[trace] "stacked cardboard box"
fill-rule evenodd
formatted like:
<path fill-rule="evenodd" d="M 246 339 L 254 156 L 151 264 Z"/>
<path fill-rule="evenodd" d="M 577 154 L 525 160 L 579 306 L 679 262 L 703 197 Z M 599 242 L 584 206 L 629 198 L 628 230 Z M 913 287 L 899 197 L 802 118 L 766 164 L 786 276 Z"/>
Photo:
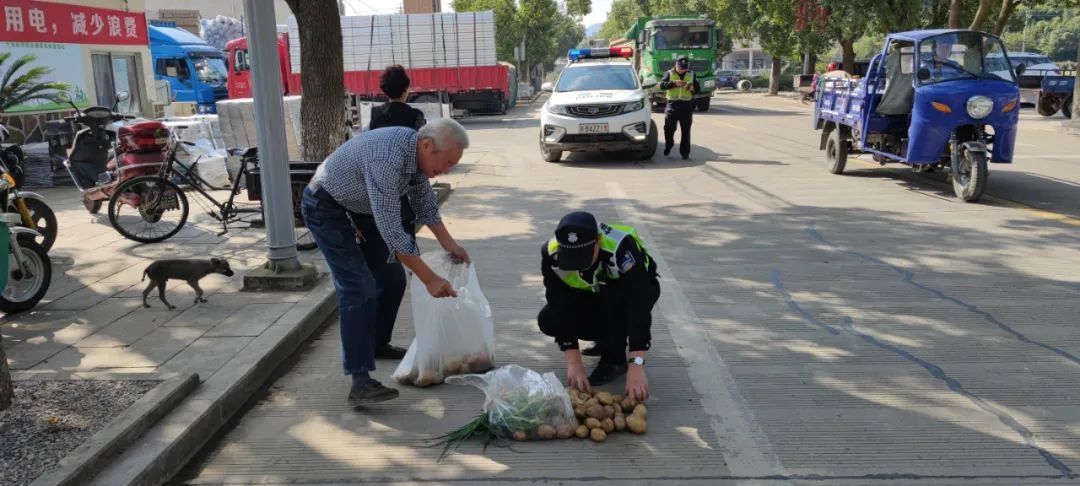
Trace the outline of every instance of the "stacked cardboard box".
<path fill-rule="evenodd" d="M 218 119 L 221 134 L 225 147 L 230 148 L 250 147 L 258 145 L 253 100 L 249 98 L 217 101 Z M 290 160 L 301 160 L 302 150 L 299 119 L 300 115 L 300 96 L 293 96 L 284 98 L 286 133 L 286 147 Z"/>
<path fill-rule="evenodd" d="M 347 16 L 341 18 L 343 38 L 343 59 L 345 71 L 363 71 L 380 70 L 391 64 L 399 64 L 410 69 L 450 67 L 487 66 L 496 64 L 495 39 L 496 31 L 493 11 L 478 12 L 361 16 Z M 301 73 L 299 35 L 295 18 L 289 18 L 290 52 L 293 72 Z"/>

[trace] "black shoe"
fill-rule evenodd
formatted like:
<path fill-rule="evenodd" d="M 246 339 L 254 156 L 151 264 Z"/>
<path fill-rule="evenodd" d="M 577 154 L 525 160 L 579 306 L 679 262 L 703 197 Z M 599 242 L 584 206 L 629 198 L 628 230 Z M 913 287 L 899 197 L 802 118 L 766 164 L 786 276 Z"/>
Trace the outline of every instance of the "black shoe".
<path fill-rule="evenodd" d="M 628 367 L 627 363 L 615 364 L 600 362 L 589 376 L 589 381 L 591 386 L 601 386 L 610 383 L 619 377 L 627 373 Z"/>
<path fill-rule="evenodd" d="M 397 398 L 399 394 L 398 390 L 386 387 L 374 380 L 370 380 L 366 384 L 352 387 L 347 399 L 350 406 L 355 407 L 391 400 Z"/>
<path fill-rule="evenodd" d="M 587 356 L 593 357 L 597 357 L 601 356 L 602 351 L 599 343 L 594 343 L 593 345 L 586 349 L 582 351 L 582 355 Z"/>
<path fill-rule="evenodd" d="M 664 152 L 663 152 L 665 156 L 669 156 L 672 149 L 671 147 L 665 147 Z"/>
<path fill-rule="evenodd" d="M 689 154 L 685 154 L 687 155 L 682 155 L 682 159 L 685 160 L 690 160 L 690 158 Z"/>
<path fill-rule="evenodd" d="M 375 359 L 400 360 L 405 356 L 407 350 L 403 348 L 398 347 L 388 344 L 375 349 Z"/>

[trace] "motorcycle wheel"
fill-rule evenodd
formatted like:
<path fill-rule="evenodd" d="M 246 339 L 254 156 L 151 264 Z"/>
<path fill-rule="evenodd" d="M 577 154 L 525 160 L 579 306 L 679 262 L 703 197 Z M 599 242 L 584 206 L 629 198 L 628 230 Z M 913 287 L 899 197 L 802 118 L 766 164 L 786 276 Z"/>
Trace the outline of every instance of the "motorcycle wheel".
<path fill-rule="evenodd" d="M 46 251 L 50 251 L 54 244 L 58 233 L 58 225 L 56 216 L 50 207 L 43 201 L 36 199 L 23 199 L 31 221 L 37 231 L 42 234 L 42 237 L 36 237 L 25 234 L 19 235 L 20 241 L 34 241 L 41 245 Z M 24 224 L 20 224 L 20 226 L 29 227 Z"/>
<path fill-rule="evenodd" d="M 959 160 L 952 160 L 952 183 L 955 193 L 961 200 L 971 203 L 978 201 L 985 189 L 987 182 L 988 169 L 985 152 L 974 152 L 962 149 Z"/>
<path fill-rule="evenodd" d="M 0 297 L 0 311 L 10 314 L 26 311 L 34 307 L 45 295 L 48 290 L 51 279 L 51 263 L 45 249 L 40 245 L 32 241 L 20 242 L 21 256 L 27 265 L 30 275 L 25 275 L 18 263 L 13 252 L 15 247 L 9 247 L 9 272 L 7 285 Z"/>
<path fill-rule="evenodd" d="M 124 237 L 141 243 L 153 243 L 162 241 L 173 236 L 183 228 L 189 213 L 188 201 L 184 192 L 174 183 L 159 176 L 153 175 L 132 178 L 120 184 L 111 196 L 108 211 L 110 224 Z"/>

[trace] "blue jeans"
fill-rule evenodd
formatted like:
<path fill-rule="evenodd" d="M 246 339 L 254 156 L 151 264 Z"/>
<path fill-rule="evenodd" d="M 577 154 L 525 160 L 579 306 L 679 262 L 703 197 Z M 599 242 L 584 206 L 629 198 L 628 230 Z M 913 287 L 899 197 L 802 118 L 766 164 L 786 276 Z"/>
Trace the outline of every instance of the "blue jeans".
<path fill-rule="evenodd" d="M 388 263 L 389 250 L 371 216 L 349 212 L 339 204 L 322 188 L 313 192 L 310 187 L 305 189 L 301 205 L 305 223 L 325 257 L 331 271 L 338 298 L 343 365 L 346 375 L 376 370 L 374 355 L 375 349 L 389 343 L 406 285 L 406 274 L 400 262 Z M 357 245 L 356 228 L 365 240 Z"/>

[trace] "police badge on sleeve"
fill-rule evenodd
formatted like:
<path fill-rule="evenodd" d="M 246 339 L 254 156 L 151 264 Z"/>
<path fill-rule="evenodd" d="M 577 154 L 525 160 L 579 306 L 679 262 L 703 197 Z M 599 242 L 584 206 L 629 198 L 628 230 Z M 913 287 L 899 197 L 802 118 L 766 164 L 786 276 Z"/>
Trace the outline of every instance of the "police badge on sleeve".
<path fill-rule="evenodd" d="M 632 255 L 630 251 L 625 251 L 622 259 L 619 265 L 620 271 L 624 273 L 628 272 L 632 269 L 636 262 Z"/>

